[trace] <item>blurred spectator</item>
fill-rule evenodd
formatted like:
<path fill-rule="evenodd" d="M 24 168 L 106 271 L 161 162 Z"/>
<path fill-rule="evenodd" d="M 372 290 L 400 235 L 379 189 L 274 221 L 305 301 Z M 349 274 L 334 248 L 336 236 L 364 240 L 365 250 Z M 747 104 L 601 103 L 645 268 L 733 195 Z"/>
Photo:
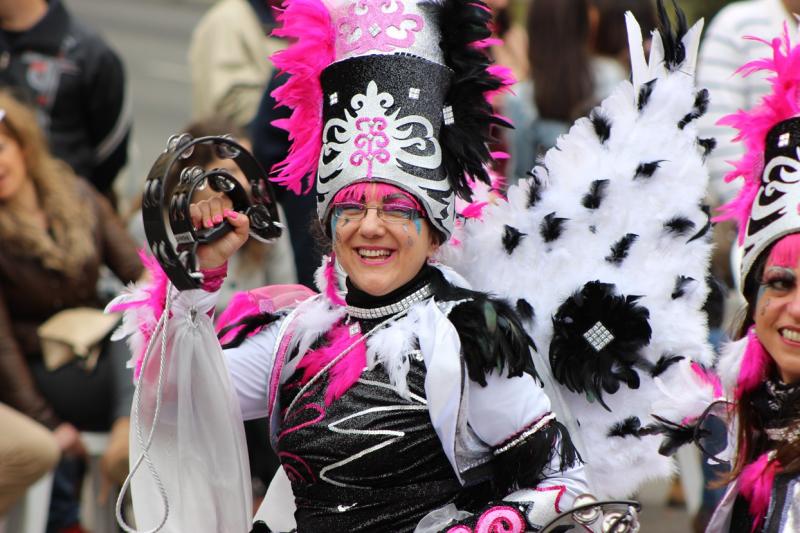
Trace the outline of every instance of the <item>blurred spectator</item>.
<path fill-rule="evenodd" d="M 710 105 L 708 111 L 699 121 L 701 137 L 714 137 L 717 141 L 717 148 L 706 158 L 711 177 L 710 187 L 714 203 L 718 205 L 728 202 L 738 191 L 740 184 L 724 184 L 723 176 L 733 168 L 727 162 L 740 158 L 744 149 L 741 143 L 731 143 L 736 131 L 728 126 L 717 126 L 718 120 L 728 114 L 754 107 L 768 90 L 764 73 L 755 73 L 747 77 L 734 76 L 734 72 L 745 63 L 760 58 L 769 53 L 769 49 L 761 43 L 743 37 L 752 36 L 770 41 L 779 35 L 786 22 L 795 43 L 798 37 L 797 23 L 791 13 L 800 13 L 800 0 L 748 0 L 730 4 L 721 10 L 712 21 L 707 30 L 700 51 L 698 63 L 698 86 L 707 88 L 710 93 Z"/>
<path fill-rule="evenodd" d="M 511 68 L 516 79 L 523 79 L 527 78 L 529 71 L 527 52 L 528 38 L 524 27 L 513 22 L 510 12 L 508 0 L 486 0 L 487 5 L 494 13 L 493 28 L 494 36 L 503 41 L 491 47 L 491 53 L 496 63 Z"/>
<path fill-rule="evenodd" d="M 274 23 L 268 0 L 220 0 L 205 14 L 193 31 L 189 52 L 189 62 L 192 78 L 192 116 L 194 121 L 214 115 L 220 115 L 231 120 L 240 127 L 246 127 L 254 117 L 264 90 L 273 70 L 269 56 L 285 46 L 283 41 L 269 36 Z"/>
<path fill-rule="evenodd" d="M 657 22 L 654 0 L 591 0 L 596 10 L 597 23 L 594 38 L 594 51 L 597 58 L 616 61 L 625 67 L 626 71 L 630 72 L 630 59 L 625 18 L 625 13 L 629 11 L 633 14 L 640 26 L 646 42 L 649 42 L 651 33 L 656 28 Z"/>
<path fill-rule="evenodd" d="M 120 223 L 108 201 L 83 180 L 78 179 L 68 166 L 50 156 L 32 110 L 12 98 L 8 92 L 0 92 L 0 279 L 0 400 L 40 422 L 53 431 L 64 456 L 56 471 L 48 532 L 67 530 L 78 522 L 78 486 L 84 450 L 79 431 L 111 431 L 109 446 L 101 463 L 107 476 L 118 483 L 127 471 L 128 423 L 133 387 L 125 365 L 130 353 L 124 344 L 105 340 L 97 359 L 77 357 L 63 359 L 56 365 L 46 363 L 38 328 L 59 312 L 75 308 L 101 306 L 96 290 L 100 267 L 104 263 L 124 282 L 134 281 L 142 275 L 142 267 L 133 242 Z"/>
<path fill-rule="evenodd" d="M 512 163 L 509 177 L 512 182 L 525 176 L 533 167 L 537 159 L 556 143 L 557 137 L 566 132 L 574 120 L 584 114 L 594 105 L 609 94 L 615 85 L 627 76 L 620 63 L 596 59 L 592 54 L 590 38 L 593 32 L 591 22 L 589 0 L 533 0 L 529 10 L 527 24 L 529 45 L 530 78 L 515 86 L 515 95 L 507 97 L 505 113 L 515 125 L 510 137 Z"/>
<path fill-rule="evenodd" d="M 320 250 L 311 230 L 312 223 L 316 221 L 316 200 L 314 194 L 297 195 L 282 187 L 276 187 L 276 195 L 284 211 L 295 262 L 298 282 L 308 287 L 317 290 L 314 281 L 314 273 L 322 262 Z M 290 114 L 287 107 L 275 108 L 276 103 L 270 94 L 282 84 L 285 77 L 274 73 L 263 95 L 256 117 L 251 126 L 253 153 L 260 163 L 269 171 L 274 165 L 285 158 L 289 147 L 288 135 L 286 131 L 272 125 L 273 121 L 282 118 L 287 118 Z"/>
<path fill-rule="evenodd" d="M 22 496 L 29 486 L 36 482 L 40 477 L 53 468 L 58 460 L 60 452 L 55 439 L 46 428 L 4 404 L 0 402 L 0 475 L 0 523 L 13 504 Z"/>
<path fill-rule="evenodd" d="M 122 63 L 116 54 L 99 35 L 71 17 L 61 0 L 0 0 L 0 85 L 17 89 L 16 94 L 37 109 L 39 124 L 49 137 L 50 148 L 54 156 L 67 162 L 78 175 L 88 180 L 104 195 L 113 198 L 112 184 L 120 170 L 127 163 L 127 151 L 131 128 L 131 118 Z"/>

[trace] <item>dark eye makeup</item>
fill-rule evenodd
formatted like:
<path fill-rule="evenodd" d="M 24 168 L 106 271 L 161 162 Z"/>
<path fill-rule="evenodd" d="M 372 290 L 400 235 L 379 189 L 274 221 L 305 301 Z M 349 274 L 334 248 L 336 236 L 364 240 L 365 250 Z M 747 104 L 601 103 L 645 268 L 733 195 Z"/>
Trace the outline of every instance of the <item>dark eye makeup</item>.
<path fill-rule="evenodd" d="M 793 289 L 796 284 L 796 275 L 793 269 L 777 266 L 772 266 L 765 269 L 761 285 L 767 288 L 780 291 L 785 291 Z"/>

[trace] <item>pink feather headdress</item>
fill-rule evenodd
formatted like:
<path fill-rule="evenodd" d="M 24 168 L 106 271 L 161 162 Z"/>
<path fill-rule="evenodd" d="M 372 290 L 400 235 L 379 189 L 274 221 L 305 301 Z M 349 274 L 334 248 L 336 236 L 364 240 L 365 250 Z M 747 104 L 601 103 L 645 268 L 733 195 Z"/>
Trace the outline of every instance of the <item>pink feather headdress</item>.
<path fill-rule="evenodd" d="M 790 40 L 788 26 L 784 24 L 783 36 L 767 41 L 753 36 L 746 39 L 762 42 L 772 48 L 772 57 L 767 57 L 749 62 L 738 69 L 737 73 L 747 76 L 757 72 L 770 72 L 768 79 L 772 89 L 771 93 L 763 97 L 761 104 L 750 110 L 740 110 L 721 119 L 718 124 L 731 126 L 740 131 L 733 141 L 743 141 L 746 151 L 744 155 L 739 161 L 732 162 L 734 168 L 724 177 L 727 183 L 742 177 L 744 183 L 740 192 L 736 198 L 721 208 L 722 213 L 716 220 L 736 219 L 739 227 L 739 244 L 743 243 L 750 213 L 761 183 L 764 166 L 764 157 L 766 136 L 770 129 L 777 124 L 800 114 L 800 101 L 798 101 L 798 89 L 800 89 L 800 46 L 793 46 Z"/>
<path fill-rule="evenodd" d="M 513 81 L 508 69 L 492 65 L 485 49 L 491 42 L 491 12 L 481 0 L 286 0 L 278 21 L 283 25 L 272 34 L 292 40 L 289 47 L 272 57 L 281 73 L 289 74 L 287 82 L 272 93 L 278 105 L 291 108 L 291 117 L 273 122 L 277 126 L 288 131 L 291 144 L 287 158 L 273 167 L 273 180 L 296 193 L 309 192 L 316 181 L 318 213 L 324 224 L 329 217 L 332 198 L 345 186 L 364 181 L 384 182 L 406 190 L 418 200 L 433 226 L 447 237 L 451 234 L 454 218 L 454 195 L 470 198 L 469 179 L 490 182 L 485 165 L 493 158 L 488 146 L 494 127 L 508 125 L 505 118 L 495 113 L 490 102 L 497 94 L 506 91 Z"/>
<path fill-rule="evenodd" d="M 274 35 L 292 40 L 291 46 L 273 55 L 271 60 L 280 71 L 289 75 L 287 82 L 272 93 L 279 106 L 286 106 L 294 110 L 289 118 L 274 121 L 274 125 L 288 131 L 291 144 L 288 157 L 271 169 L 278 174 L 272 179 L 297 194 L 309 192 L 312 188 L 321 150 L 321 135 L 323 123 L 322 103 L 323 95 L 320 78 L 322 71 L 335 60 L 335 32 L 329 12 L 321 0 L 292 0 L 278 16 L 281 26 L 272 31 Z"/>

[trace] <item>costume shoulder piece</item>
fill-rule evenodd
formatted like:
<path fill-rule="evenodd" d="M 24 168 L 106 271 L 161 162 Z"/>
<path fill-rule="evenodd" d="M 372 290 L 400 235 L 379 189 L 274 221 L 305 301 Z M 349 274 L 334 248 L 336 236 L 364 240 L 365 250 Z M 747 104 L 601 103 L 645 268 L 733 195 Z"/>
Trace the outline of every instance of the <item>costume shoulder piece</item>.
<path fill-rule="evenodd" d="M 645 60 L 640 28 L 631 15 L 627 15 L 633 79 L 622 84 L 586 118 L 580 119 L 532 172 L 532 178 L 510 188 L 507 201 L 485 205 L 480 216 L 468 219 L 456 235 L 456 242 L 442 250 L 442 260 L 463 274 L 476 289 L 491 291 L 514 303 L 540 352 L 537 369 L 548 371 L 560 419 L 568 424 L 586 465 L 592 491 L 600 497 L 627 497 L 646 479 L 672 474 L 671 460 L 659 454 L 662 438 L 645 429 L 654 423 L 653 414 L 674 422 L 699 414 L 710 400 L 711 391 L 698 365 L 710 365 L 713 352 L 707 344 L 706 320 L 701 309 L 707 294 L 706 279 L 710 249 L 708 208 L 702 205 L 708 177 L 702 161 L 715 142 L 699 138 L 693 121 L 704 113 L 709 94 L 694 87 L 695 64 L 702 22 L 687 30 L 686 20 L 680 12 L 675 33 L 661 4 L 662 31 L 654 33 L 649 62 Z"/>
<path fill-rule="evenodd" d="M 507 302 L 484 293 L 453 285 L 442 278 L 434 283 L 434 294 L 439 301 L 455 303 L 447 316 L 456 328 L 461 342 L 462 350 L 470 379 L 482 386 L 486 386 L 486 375 L 493 372 L 507 372 L 509 377 L 520 376 L 524 371 L 536 377 L 535 369 L 529 356 L 530 350 L 535 348 L 533 341 L 523 326 L 517 313 Z"/>

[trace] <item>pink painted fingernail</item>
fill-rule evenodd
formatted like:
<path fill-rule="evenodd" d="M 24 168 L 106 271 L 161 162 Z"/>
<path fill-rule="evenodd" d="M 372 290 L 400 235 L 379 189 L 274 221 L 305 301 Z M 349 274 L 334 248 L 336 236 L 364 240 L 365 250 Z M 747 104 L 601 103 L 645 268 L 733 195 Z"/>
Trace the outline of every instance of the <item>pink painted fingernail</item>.
<path fill-rule="evenodd" d="M 210 219 L 206 219 L 203 223 L 204 227 L 209 228 L 213 227 L 213 224 L 211 220 Z"/>
<path fill-rule="evenodd" d="M 223 220 L 223 216 L 221 215 L 215 215 L 213 218 L 213 222 L 216 224 L 218 224 L 222 222 Z"/>
<path fill-rule="evenodd" d="M 225 210 L 224 213 L 225 216 L 231 218 L 231 219 L 235 219 L 238 218 L 239 214 L 238 212 L 231 210 Z"/>

